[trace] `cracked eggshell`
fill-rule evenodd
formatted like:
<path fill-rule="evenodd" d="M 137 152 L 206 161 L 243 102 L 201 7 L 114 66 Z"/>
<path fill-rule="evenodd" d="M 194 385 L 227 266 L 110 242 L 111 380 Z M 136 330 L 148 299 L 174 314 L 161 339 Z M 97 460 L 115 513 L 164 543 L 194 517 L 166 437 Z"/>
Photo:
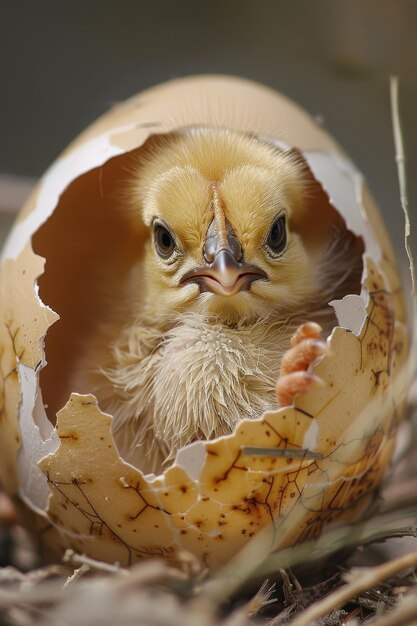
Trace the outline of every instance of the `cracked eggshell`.
<path fill-rule="evenodd" d="M 6 490 L 24 502 L 45 543 L 59 555 L 68 547 L 101 560 L 127 565 L 144 556 L 161 555 L 175 561 L 182 550 L 190 551 L 212 569 L 227 561 L 263 527 L 270 536 L 273 550 L 316 536 L 330 523 L 353 520 L 362 514 L 391 460 L 397 428 L 403 413 L 408 348 L 404 301 L 392 249 L 373 201 L 360 174 L 329 135 L 292 102 L 270 89 L 238 78 L 210 76 L 176 80 L 148 90 L 113 108 L 79 136 L 49 169 L 20 214 L 3 251 L 1 266 L 0 335 L 1 348 L 0 481 Z M 133 237 L 117 210 L 117 189 L 129 158 L 153 135 L 193 126 L 218 126 L 256 134 L 283 147 L 294 147 L 301 152 L 322 191 L 353 233 L 363 238 L 365 250 L 362 292 L 334 303 L 339 323 L 329 339 L 332 350 L 313 369 L 325 381 L 324 387 L 313 387 L 291 406 L 267 413 L 257 421 L 242 421 L 232 435 L 208 442 L 196 442 L 179 451 L 175 463 L 160 476 L 146 475 L 120 458 L 111 433 L 112 416 L 102 413 L 93 395 L 67 394 L 68 375 L 80 345 L 104 318 L 100 293 L 95 286 L 113 271 L 121 279 L 141 253 L 137 233 Z M 250 447 L 269 448 L 262 456 L 253 455 Z M 323 226 L 329 214 L 317 207 Z"/>

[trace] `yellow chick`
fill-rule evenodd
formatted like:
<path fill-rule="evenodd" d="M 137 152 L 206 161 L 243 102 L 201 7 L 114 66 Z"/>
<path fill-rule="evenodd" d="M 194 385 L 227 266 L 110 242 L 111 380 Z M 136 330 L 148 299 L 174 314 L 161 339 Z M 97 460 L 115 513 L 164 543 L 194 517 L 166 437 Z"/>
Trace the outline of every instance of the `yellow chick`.
<path fill-rule="evenodd" d="M 284 152 L 262 139 L 221 129 L 192 129 L 155 140 L 143 158 L 133 165 L 127 188 L 126 210 L 134 228 L 135 220 L 143 220 L 150 230 L 144 256 L 132 270 L 121 305 L 115 313 L 113 323 L 100 330 L 95 343 L 100 347 L 86 355 L 74 386 L 77 391 L 95 391 L 102 409 L 114 415 L 113 432 L 122 457 L 148 472 L 157 472 L 188 442 L 229 434 L 240 420 L 259 418 L 265 410 L 289 403 L 316 379 L 307 372 L 308 366 L 327 349 L 320 337 L 320 325 L 327 335 L 336 322 L 329 301 L 356 290 L 361 270 L 361 257 L 356 238 L 341 227 L 333 230 L 330 238 L 317 237 L 317 224 L 313 228 L 314 215 L 309 213 L 309 199 L 313 193 L 305 165 L 295 152 Z"/>

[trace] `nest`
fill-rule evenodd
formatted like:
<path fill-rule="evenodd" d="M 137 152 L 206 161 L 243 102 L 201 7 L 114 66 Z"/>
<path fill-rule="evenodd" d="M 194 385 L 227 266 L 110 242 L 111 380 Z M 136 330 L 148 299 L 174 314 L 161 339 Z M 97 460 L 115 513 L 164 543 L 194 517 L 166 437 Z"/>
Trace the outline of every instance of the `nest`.
<path fill-rule="evenodd" d="M 378 626 L 415 624 L 417 552 L 417 481 L 417 462 L 412 452 L 416 443 L 415 418 L 405 423 L 400 433 L 398 458 L 395 467 L 368 517 L 360 522 L 328 531 L 318 539 L 269 555 L 263 552 L 262 535 L 256 537 L 227 566 L 213 574 L 206 572 L 191 554 L 183 553 L 177 569 L 158 559 L 147 560 L 127 569 L 97 561 L 67 550 L 62 564 L 42 565 L 40 551 L 16 520 L 12 503 L 4 494 L 0 494 L 0 623 L 15 626 L 43 625 L 112 626 L 116 623 L 126 626 L 133 625 L 183 626 L 199 624 L 210 626 L 237 626 L 290 624 L 294 626 L 358 624 L 370 624 Z M 417 383 L 411 396 L 410 417 L 415 417 L 417 406 Z"/>

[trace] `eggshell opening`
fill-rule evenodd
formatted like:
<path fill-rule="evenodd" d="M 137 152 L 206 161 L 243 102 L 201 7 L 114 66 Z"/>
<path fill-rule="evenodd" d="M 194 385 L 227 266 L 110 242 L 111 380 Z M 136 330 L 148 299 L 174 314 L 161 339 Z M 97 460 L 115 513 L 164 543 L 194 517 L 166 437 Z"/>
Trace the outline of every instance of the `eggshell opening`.
<path fill-rule="evenodd" d="M 40 374 L 40 386 L 49 421 L 54 424 L 56 414 L 64 406 L 71 393 L 81 391 L 71 386 L 71 377 L 80 361 L 85 343 L 91 340 L 97 328 L 108 320 L 112 302 L 121 301 L 130 269 L 141 258 L 148 231 L 141 221 L 139 215 L 134 229 L 125 206 L 125 190 L 128 185 L 130 168 L 150 147 L 157 136 L 153 136 L 138 150 L 114 157 L 102 165 L 79 176 L 61 193 L 57 206 L 52 208 L 51 215 L 32 237 L 33 251 L 46 260 L 45 270 L 38 280 L 40 299 L 59 315 L 59 320 L 49 330 L 45 340 L 45 349 L 48 366 L 43 368 Z M 308 199 L 304 218 L 292 223 L 292 229 L 300 234 L 308 249 L 312 250 L 330 237 L 336 228 L 351 238 L 352 265 L 363 255 L 364 249 L 361 236 L 348 235 L 345 221 L 333 206 L 322 188 L 305 162 L 305 174 L 309 187 Z M 355 284 L 350 284 L 348 293 L 359 295 L 361 290 L 361 276 L 357 275 Z"/>

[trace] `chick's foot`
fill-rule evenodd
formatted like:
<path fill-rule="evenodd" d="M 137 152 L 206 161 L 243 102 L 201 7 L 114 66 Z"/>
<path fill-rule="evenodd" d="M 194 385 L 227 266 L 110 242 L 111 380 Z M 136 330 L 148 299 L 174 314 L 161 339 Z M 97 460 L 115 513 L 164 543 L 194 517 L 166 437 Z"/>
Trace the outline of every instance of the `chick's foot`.
<path fill-rule="evenodd" d="M 329 353 L 329 348 L 326 342 L 322 340 L 320 335 L 321 327 L 317 324 L 313 322 L 308 322 L 301 325 L 294 334 L 291 340 L 291 348 L 286 351 L 281 362 L 280 373 L 276 387 L 276 392 L 277 400 L 280 406 L 287 406 L 293 404 L 294 398 L 306 392 L 313 383 L 323 384 L 323 381 L 318 377 L 307 372 L 310 365 L 318 358 Z"/>

